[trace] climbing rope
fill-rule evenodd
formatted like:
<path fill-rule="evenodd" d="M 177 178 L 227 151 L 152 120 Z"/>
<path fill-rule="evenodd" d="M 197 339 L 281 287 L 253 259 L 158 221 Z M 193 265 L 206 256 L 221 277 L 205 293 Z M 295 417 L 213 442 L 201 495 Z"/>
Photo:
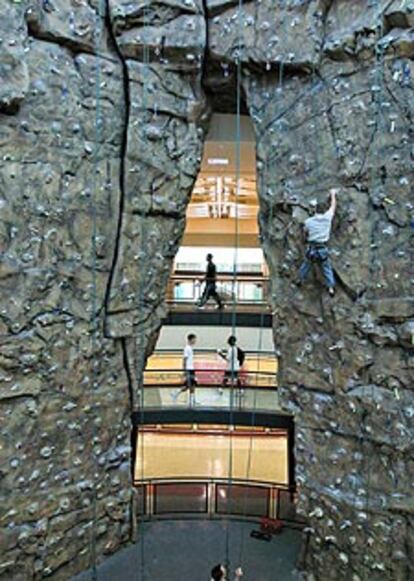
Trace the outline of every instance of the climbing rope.
<path fill-rule="evenodd" d="M 381 22 L 377 33 L 378 37 L 375 46 L 376 75 L 375 84 L 371 87 L 372 101 L 374 108 L 374 125 L 372 141 L 372 159 L 376 162 L 381 154 L 382 135 L 388 130 L 388 123 L 385 119 L 383 109 L 385 104 L 383 100 L 385 95 L 385 48 L 381 42 L 384 36 L 384 17 L 382 8 L 380 8 L 377 16 Z M 378 459 L 368 448 L 368 453 L 365 453 L 365 442 L 364 433 L 368 434 L 366 423 L 369 411 L 363 409 L 361 417 L 360 428 L 361 432 L 360 441 L 360 452 L 363 459 L 367 458 L 365 474 L 366 474 L 366 486 L 365 509 L 367 519 L 362 523 L 369 547 L 372 532 L 376 529 L 372 526 L 371 509 L 370 505 L 372 496 L 371 489 L 372 462 Z M 372 292 L 378 285 L 375 251 L 376 246 L 374 229 L 372 230 L 369 250 L 370 254 L 369 263 L 369 274 L 368 289 Z M 378 171 L 377 163 L 372 163 L 369 182 L 369 192 L 376 194 L 380 192 L 382 184 Z M 375 406 L 375 394 L 373 381 L 371 381 L 371 406 Z M 390 563 L 392 563 L 393 546 L 390 542 Z M 403 426 L 404 420 L 400 405 L 398 410 Z M 377 143 L 377 152 L 374 151 Z M 390 200 L 386 196 L 385 200 Z"/>
<path fill-rule="evenodd" d="M 138 353 L 136 348 L 135 353 L 138 359 L 134 362 L 137 384 L 139 387 L 139 393 L 140 427 L 137 433 L 138 441 L 140 445 L 138 454 L 140 459 L 140 489 L 142 492 L 142 517 L 137 519 L 138 523 L 137 530 L 140 554 L 140 581 L 145 581 L 145 562 L 146 558 L 145 551 L 145 486 L 144 482 L 145 476 L 145 434 L 143 430 L 144 422 L 144 389 L 143 372 L 145 364 L 145 353 L 144 349 L 145 341 L 145 330 L 144 323 L 141 323 L 141 330 L 139 338 L 139 342 L 140 348 Z M 149 46 L 144 39 L 148 38 L 146 31 L 149 21 L 149 15 L 148 0 L 145 0 L 142 8 L 143 12 L 143 40 L 144 38 L 142 65 L 142 107 L 139 108 L 142 112 L 142 122 L 138 124 L 138 133 L 140 142 L 143 148 L 146 137 L 145 127 L 148 102 L 148 92 L 146 82 L 147 74 L 151 63 Z M 141 246 L 140 255 L 142 259 L 142 273 L 146 271 L 146 260 L 147 256 L 146 249 L 147 234 L 146 229 L 146 220 L 144 216 L 140 216 L 140 234 Z M 137 312 L 144 312 L 145 306 L 145 287 L 142 280 L 139 288 L 137 304 Z"/>
<path fill-rule="evenodd" d="M 98 235 L 97 214 L 99 164 L 99 155 L 101 147 L 101 130 L 102 124 L 101 101 L 101 58 L 99 54 L 101 44 L 103 37 L 103 30 L 106 14 L 106 5 L 105 0 L 100 0 L 98 4 L 95 22 L 95 36 L 96 40 L 95 47 L 96 56 L 95 61 L 95 118 L 94 147 L 92 157 L 93 172 L 90 190 L 89 207 L 92 228 L 91 235 L 91 279 L 89 331 L 91 340 L 92 386 L 91 390 L 92 408 L 92 440 L 91 444 L 92 464 L 92 523 L 90 535 L 91 577 L 93 581 L 97 581 L 98 577 L 97 566 L 97 523 L 98 519 L 97 498 L 97 482 L 99 465 L 95 447 L 98 440 L 97 428 L 96 395 L 99 389 L 99 377 L 98 370 L 100 363 L 98 356 L 100 331 L 99 318 L 97 279 L 98 268 L 97 261 L 97 239 Z"/>
<path fill-rule="evenodd" d="M 245 481 L 248 483 L 250 479 L 253 452 L 254 432 L 256 425 L 257 395 L 257 379 L 256 380 L 256 389 L 253 390 L 253 408 L 251 418 L 251 425 L 252 431 L 250 435 L 247 460 L 246 465 L 246 474 Z M 256 379 L 260 373 L 262 360 L 261 356 L 263 344 L 264 313 L 261 313 L 260 322 L 257 353 L 258 351 Z M 241 529 L 239 553 L 238 565 L 243 566 L 244 562 L 245 534 L 245 530 Z M 247 516 L 247 511 L 248 489 L 246 485 L 243 501 L 243 509 L 242 513 L 245 520 Z"/>
<path fill-rule="evenodd" d="M 238 259 L 239 237 L 239 211 L 238 206 L 240 198 L 241 153 L 241 85 L 242 63 L 242 20 L 243 0 L 239 0 L 238 5 L 237 30 L 237 45 L 235 58 L 236 62 L 236 173 L 235 231 L 234 236 L 233 271 L 232 282 L 232 335 L 236 337 L 237 317 L 237 279 Z M 233 439 L 234 417 L 234 396 L 235 390 L 234 386 L 236 375 L 232 365 L 231 374 L 230 401 L 230 414 L 229 416 L 231 429 L 229 437 L 228 473 L 227 496 L 227 513 L 230 513 L 232 499 L 233 485 Z M 230 569 L 230 531 L 229 518 L 226 522 L 225 551 L 225 560 L 228 571 Z"/>

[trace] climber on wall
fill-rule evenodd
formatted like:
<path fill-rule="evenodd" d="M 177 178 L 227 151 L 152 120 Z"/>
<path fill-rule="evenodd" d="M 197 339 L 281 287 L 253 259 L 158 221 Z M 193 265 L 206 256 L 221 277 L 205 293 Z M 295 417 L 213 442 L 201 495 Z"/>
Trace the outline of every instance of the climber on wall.
<path fill-rule="evenodd" d="M 333 271 L 329 256 L 328 243 L 330 236 L 332 224 L 336 209 L 337 203 L 336 201 L 337 189 L 330 189 L 330 208 L 326 210 L 326 203 L 318 203 L 316 207 L 316 212 L 314 216 L 307 219 L 304 224 L 305 233 L 308 246 L 307 247 L 304 260 L 300 268 L 298 284 L 301 285 L 307 277 L 311 269 L 313 263 L 318 264 L 322 271 L 329 294 L 334 297 L 335 291 L 335 280 Z"/>

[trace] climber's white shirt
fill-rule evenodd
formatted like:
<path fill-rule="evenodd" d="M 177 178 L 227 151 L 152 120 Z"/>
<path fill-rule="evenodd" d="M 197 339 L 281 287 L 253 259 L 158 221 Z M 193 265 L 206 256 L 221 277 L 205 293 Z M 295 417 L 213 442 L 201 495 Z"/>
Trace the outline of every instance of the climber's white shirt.
<path fill-rule="evenodd" d="M 334 215 L 333 210 L 329 210 L 323 214 L 316 214 L 315 216 L 308 218 L 305 222 L 305 227 L 308 233 L 308 237 L 307 238 L 308 242 L 317 243 L 324 243 L 328 242 L 331 232 L 332 222 Z"/>

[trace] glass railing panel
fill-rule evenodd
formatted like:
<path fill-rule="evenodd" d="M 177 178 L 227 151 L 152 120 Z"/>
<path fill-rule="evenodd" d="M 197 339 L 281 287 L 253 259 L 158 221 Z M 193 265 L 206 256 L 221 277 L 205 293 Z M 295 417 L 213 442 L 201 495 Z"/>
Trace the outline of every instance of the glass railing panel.
<path fill-rule="evenodd" d="M 245 275 L 238 275 L 235 281 L 233 275 L 219 275 L 217 279 L 217 290 L 225 303 L 232 303 L 235 299 L 237 304 L 266 305 L 268 300 L 270 283 L 268 278 L 263 276 Z M 197 274 L 179 275 L 175 275 L 171 276 L 168 286 L 167 301 L 171 303 L 178 303 L 197 302 L 200 298 L 202 294 L 204 286 L 204 273 L 195 273 Z"/>
<path fill-rule="evenodd" d="M 198 409 L 228 409 L 232 408 L 249 411 L 280 412 L 280 408 L 278 394 L 276 390 L 255 388 L 229 389 L 217 387 L 197 387 L 195 390 L 195 396 L 191 399 L 188 391 L 180 394 L 178 387 L 150 387 L 146 386 L 143 391 L 144 397 L 143 407 L 150 409 L 185 409 L 189 408 Z"/>
<path fill-rule="evenodd" d="M 195 479 L 186 478 L 180 479 L 168 479 L 159 478 L 141 481 L 136 479 L 135 486 L 139 495 L 139 514 L 143 515 L 143 506 L 149 507 L 149 511 L 145 511 L 145 517 L 167 517 L 180 514 L 185 515 L 191 515 L 211 518 L 215 516 L 223 517 L 230 516 L 245 519 L 269 519 L 274 522 L 280 520 L 292 526 L 302 527 L 306 524 L 303 518 L 297 516 L 296 506 L 297 502 L 297 494 L 287 486 L 277 483 L 271 484 L 248 480 L 241 480 Z"/>
<path fill-rule="evenodd" d="M 135 484 L 135 491 L 136 513 L 138 516 L 142 516 L 146 514 L 147 510 L 146 509 L 146 500 L 148 495 L 147 486 L 146 484 Z"/>
<path fill-rule="evenodd" d="M 217 484 L 216 489 L 216 513 L 224 515 L 234 515 L 248 517 L 268 517 L 270 509 L 270 487 L 264 487 L 245 484 Z"/>
<path fill-rule="evenodd" d="M 171 483 L 154 484 L 154 515 L 181 513 L 192 514 L 202 514 L 208 512 L 208 487 L 207 483 L 188 483 L 175 482 Z"/>
<path fill-rule="evenodd" d="M 275 384 L 278 367 L 277 359 L 273 352 L 262 351 L 258 352 L 249 351 L 245 353 L 245 360 L 241 371 L 241 375 L 248 378 L 249 385 L 253 385 L 256 379 L 253 375 L 257 373 L 266 374 L 273 374 Z M 182 373 L 182 350 L 174 350 L 157 350 L 148 358 L 146 369 L 148 371 L 177 371 Z M 221 370 L 223 373 L 227 363 L 218 354 L 215 350 L 209 350 L 197 349 L 194 356 L 196 370 L 209 370 L 213 371 Z"/>
<path fill-rule="evenodd" d="M 278 509 L 277 514 L 278 518 L 285 521 L 296 522 L 304 522 L 304 518 L 297 514 L 297 493 L 291 491 L 285 490 L 278 490 Z"/>

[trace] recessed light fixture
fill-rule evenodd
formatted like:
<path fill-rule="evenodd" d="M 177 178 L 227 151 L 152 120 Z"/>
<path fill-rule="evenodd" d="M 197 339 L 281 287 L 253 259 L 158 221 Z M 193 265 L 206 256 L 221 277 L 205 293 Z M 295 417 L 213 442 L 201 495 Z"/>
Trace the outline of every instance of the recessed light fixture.
<path fill-rule="evenodd" d="M 208 157 L 207 162 L 209 165 L 227 165 L 229 164 L 229 160 L 226 158 L 209 158 Z"/>

